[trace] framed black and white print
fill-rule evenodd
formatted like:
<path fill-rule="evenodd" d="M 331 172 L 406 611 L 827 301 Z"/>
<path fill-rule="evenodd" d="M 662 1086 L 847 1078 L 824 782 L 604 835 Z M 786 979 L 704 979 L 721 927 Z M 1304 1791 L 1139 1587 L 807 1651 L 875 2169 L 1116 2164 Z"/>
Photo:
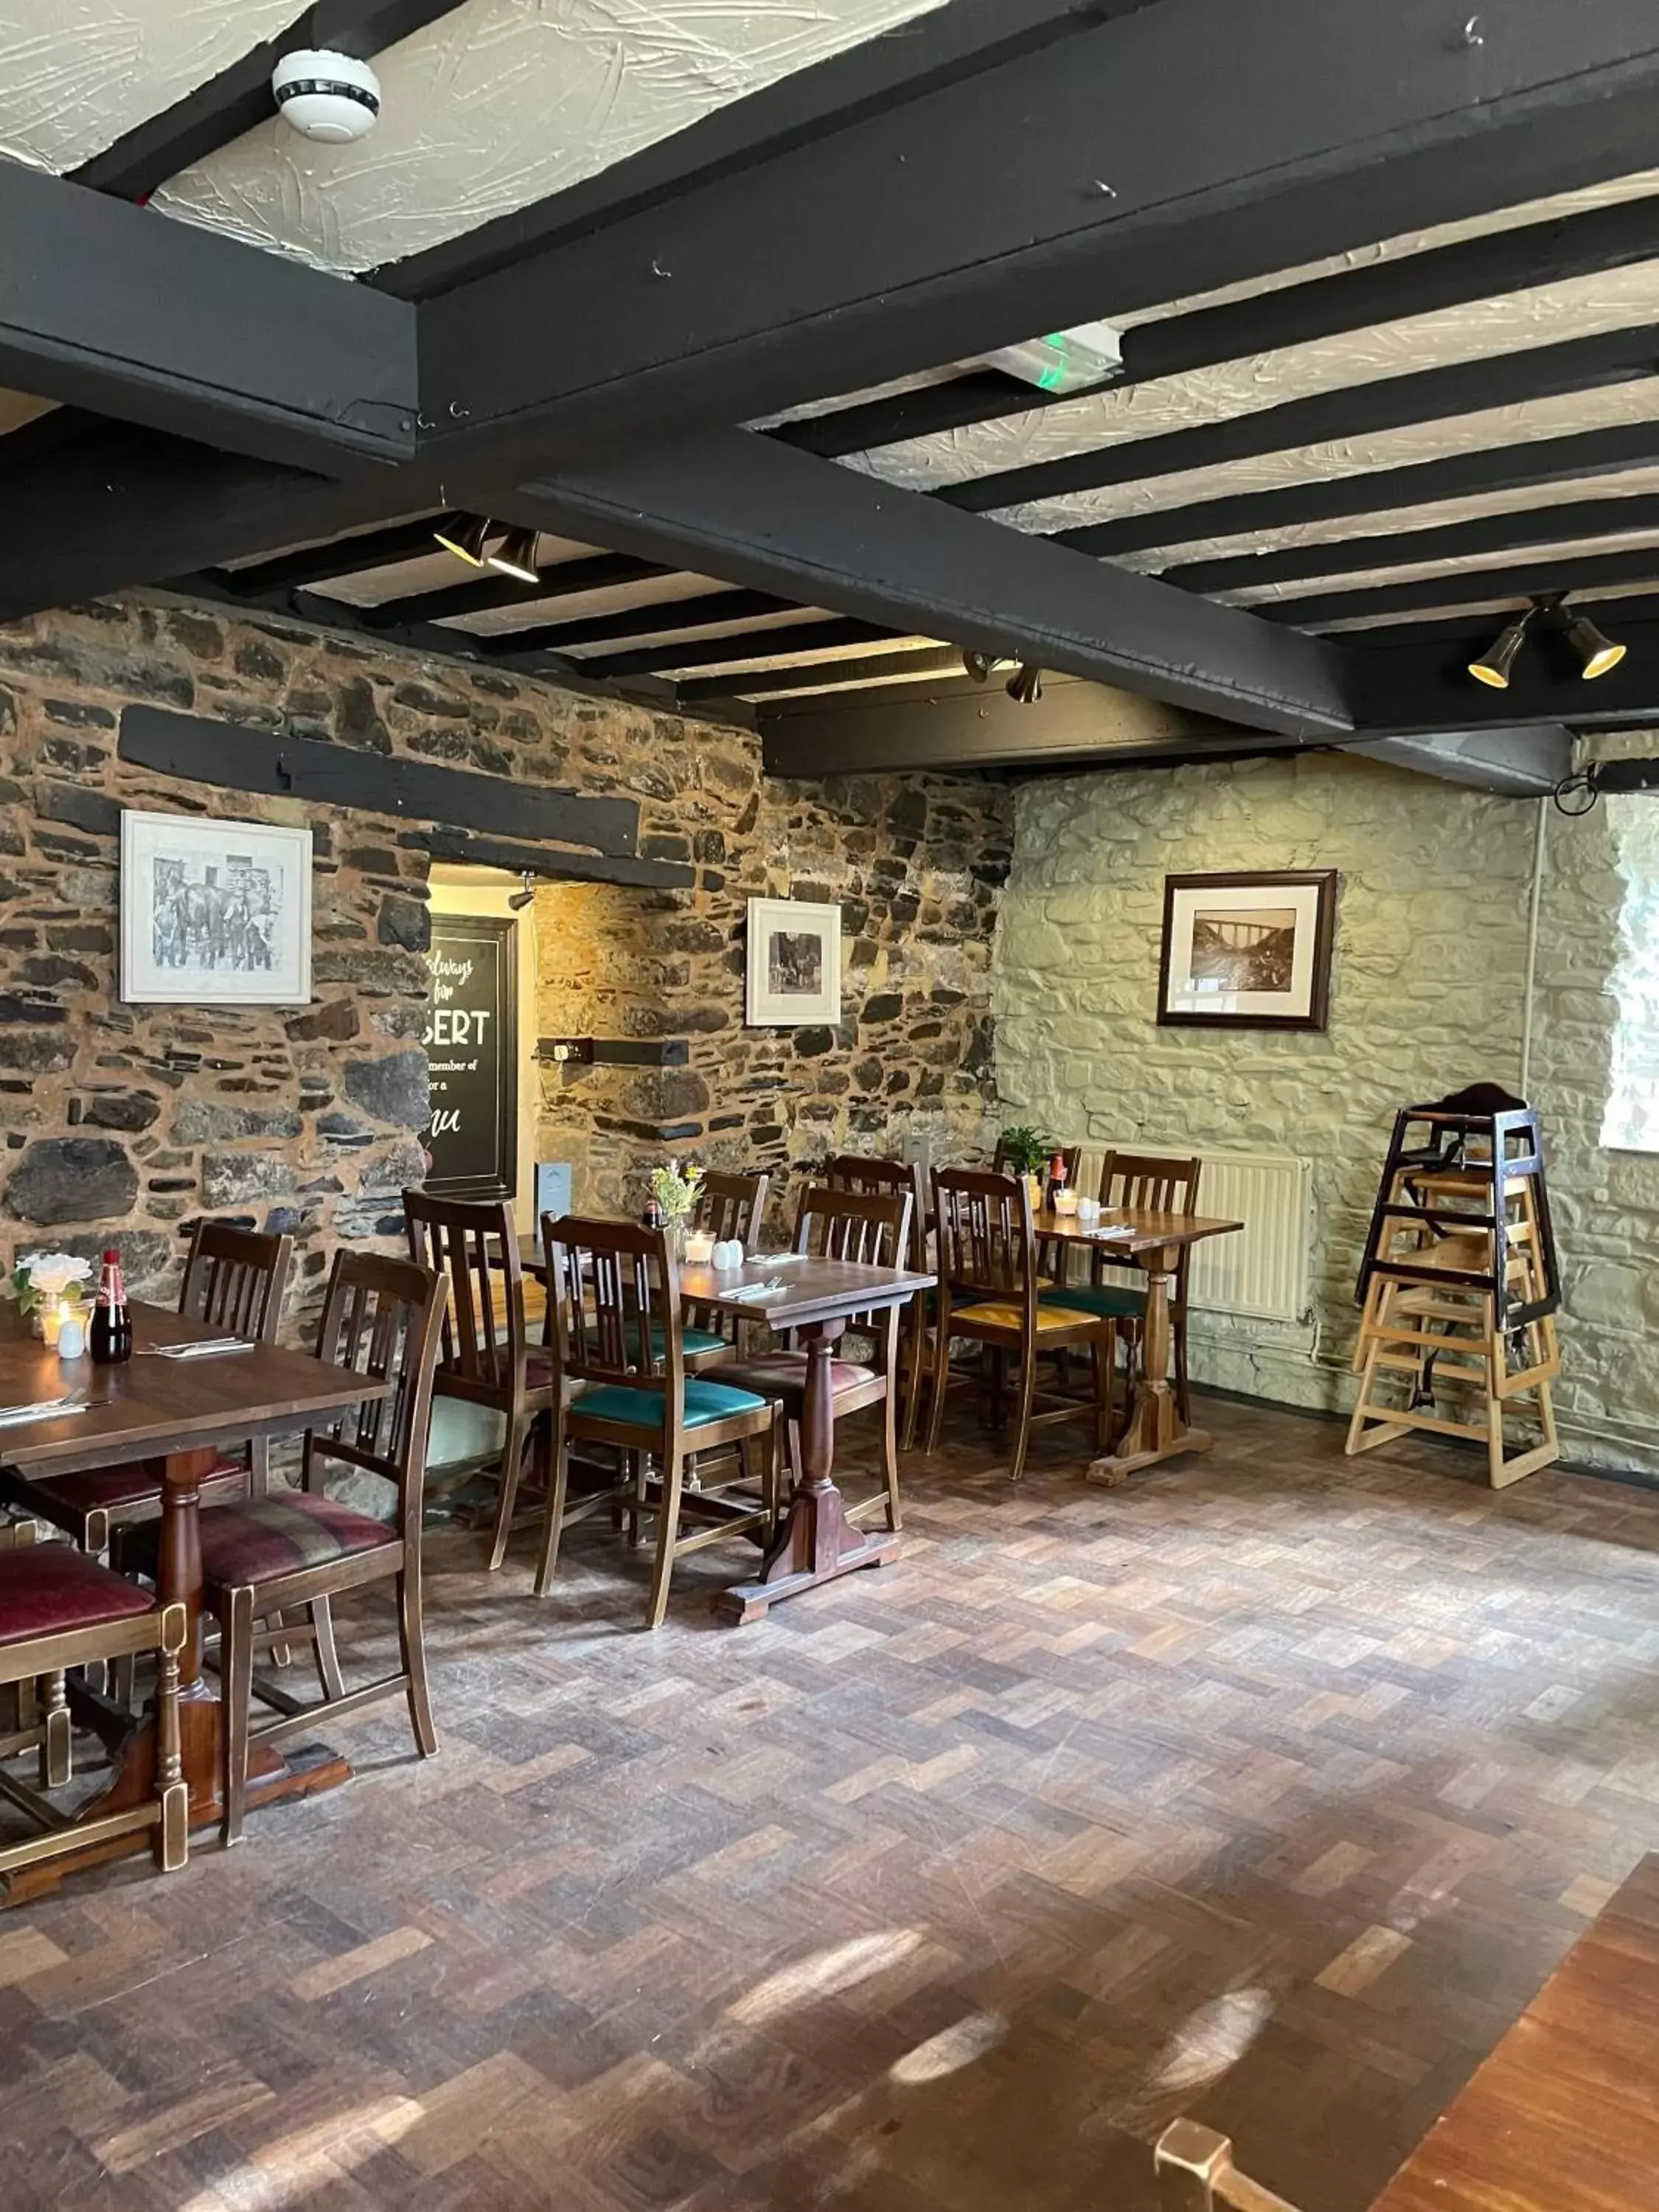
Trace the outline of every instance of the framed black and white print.
<path fill-rule="evenodd" d="M 1166 876 L 1157 1020 L 1163 1025 L 1322 1030 L 1328 1024 L 1338 872 L 1326 871 Z"/>
<path fill-rule="evenodd" d="M 190 1003 L 197 1005 L 304 1005 L 311 999 L 312 834 L 309 830 L 128 810 L 121 816 L 121 998 L 127 1003 Z"/>
<path fill-rule="evenodd" d="M 841 1017 L 841 909 L 838 905 L 753 897 L 748 902 L 746 1021 L 753 1026 L 789 1026 L 838 1023 Z"/>

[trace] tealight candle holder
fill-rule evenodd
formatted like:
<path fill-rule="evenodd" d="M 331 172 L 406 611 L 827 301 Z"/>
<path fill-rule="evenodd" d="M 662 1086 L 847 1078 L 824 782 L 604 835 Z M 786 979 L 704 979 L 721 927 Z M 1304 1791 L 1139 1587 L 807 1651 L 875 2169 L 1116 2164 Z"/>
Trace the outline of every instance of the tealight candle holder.
<path fill-rule="evenodd" d="M 58 1348 L 62 1329 L 70 1310 L 69 1300 L 60 1298 L 46 1304 L 41 1310 L 42 1334 L 45 1342 L 49 1348 Z"/>
<path fill-rule="evenodd" d="M 1066 1187 L 1060 1187 L 1053 1192 L 1052 1201 L 1053 1211 L 1059 1215 L 1076 1215 L 1079 1210 L 1079 1193 Z"/>
<path fill-rule="evenodd" d="M 689 1231 L 684 1238 L 683 1258 L 687 1265 L 703 1266 L 709 1264 L 714 1258 L 716 1240 L 710 1232 L 704 1231 Z"/>

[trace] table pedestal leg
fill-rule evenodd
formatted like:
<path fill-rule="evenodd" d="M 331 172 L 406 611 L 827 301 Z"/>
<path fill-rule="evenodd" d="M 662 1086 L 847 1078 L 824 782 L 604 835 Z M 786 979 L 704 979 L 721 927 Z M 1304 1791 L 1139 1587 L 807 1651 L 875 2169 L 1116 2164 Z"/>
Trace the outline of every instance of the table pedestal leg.
<path fill-rule="evenodd" d="M 842 1494 L 833 1481 L 833 1348 L 846 1323 L 834 1319 L 801 1329 L 807 1363 L 800 1435 L 801 1462 L 789 1510 L 777 1539 L 765 1555 L 758 1577 L 720 1593 L 714 1605 L 718 1615 L 739 1625 L 761 1617 L 775 1603 L 860 1568 L 879 1565 L 897 1554 L 901 1539 L 895 1531 L 863 1531 L 848 1520 Z"/>
<path fill-rule="evenodd" d="M 162 1601 L 184 1603 L 189 1628 L 179 1664 L 179 1712 L 181 1762 L 189 1792 L 189 1822 L 192 1830 L 217 1821 L 221 1816 L 223 1748 L 220 1688 L 204 1673 L 199 1484 L 218 1459 L 211 1447 L 168 1454 L 165 1462 L 156 1586 Z M 154 1707 L 134 1716 L 82 1690 L 72 1695 L 76 1719 L 99 1735 L 110 1753 L 113 1771 L 106 1787 L 80 1809 L 88 1817 L 136 1807 L 154 1795 L 157 1746 Z M 255 1746 L 250 1761 L 248 1807 L 331 1788 L 349 1778 L 350 1767 L 333 1753 L 307 1748 L 286 1759 L 276 1751 Z M 150 1850 L 149 1833 L 137 1832 L 96 1842 L 15 1873 L 6 1882 L 4 1903 L 16 1904 L 55 1888 L 64 1877 L 92 1864 Z"/>
<path fill-rule="evenodd" d="M 1135 1387 L 1127 1425 L 1115 1452 L 1095 1460 L 1087 1469 L 1087 1480 L 1104 1486 L 1120 1487 L 1132 1474 L 1176 1455 L 1208 1449 L 1213 1439 L 1206 1431 L 1182 1425 L 1169 1376 L 1171 1346 L 1170 1295 L 1178 1255 L 1161 1249 L 1139 1256 L 1147 1279 L 1147 1302 L 1144 1327 L 1142 1370 Z"/>

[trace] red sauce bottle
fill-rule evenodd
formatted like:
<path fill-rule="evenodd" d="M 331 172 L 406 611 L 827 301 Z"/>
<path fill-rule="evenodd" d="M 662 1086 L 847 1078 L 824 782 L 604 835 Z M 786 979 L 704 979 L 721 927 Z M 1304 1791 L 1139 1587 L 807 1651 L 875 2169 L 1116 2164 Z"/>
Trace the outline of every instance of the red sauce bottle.
<path fill-rule="evenodd" d="M 133 1350 L 133 1326 L 125 1287 L 119 1253 L 116 1248 L 107 1248 L 102 1256 L 101 1279 L 90 1330 L 89 1348 L 93 1360 L 98 1364 L 118 1364 L 131 1358 Z"/>

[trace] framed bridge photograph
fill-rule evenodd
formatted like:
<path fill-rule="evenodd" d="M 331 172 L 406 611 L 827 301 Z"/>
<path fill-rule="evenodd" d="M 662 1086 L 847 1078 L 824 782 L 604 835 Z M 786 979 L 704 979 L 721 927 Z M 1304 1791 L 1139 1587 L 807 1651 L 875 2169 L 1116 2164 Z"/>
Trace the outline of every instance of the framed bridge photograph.
<path fill-rule="evenodd" d="M 1338 872 L 1337 871 L 1166 876 L 1158 1009 L 1159 1024 L 1255 1029 L 1323 1030 L 1328 1023 Z"/>
<path fill-rule="evenodd" d="M 120 996 L 127 1003 L 189 1003 L 197 1005 L 304 1005 L 311 999 L 312 833 L 306 829 L 128 811 L 122 815 L 120 885 Z"/>

